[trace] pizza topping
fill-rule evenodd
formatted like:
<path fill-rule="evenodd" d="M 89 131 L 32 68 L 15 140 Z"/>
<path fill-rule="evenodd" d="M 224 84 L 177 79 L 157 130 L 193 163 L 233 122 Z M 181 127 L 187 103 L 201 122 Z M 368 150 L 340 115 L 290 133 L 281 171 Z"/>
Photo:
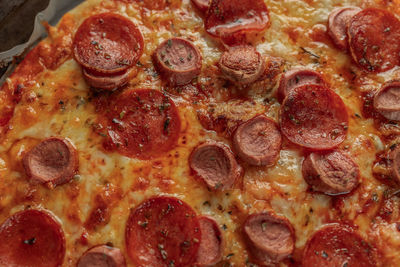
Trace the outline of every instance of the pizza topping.
<path fill-rule="evenodd" d="M 116 74 L 106 75 L 99 73 L 94 72 L 84 68 L 82 72 L 83 72 L 83 76 L 88 84 L 92 87 L 98 89 L 109 90 L 113 90 L 117 88 L 121 87 L 128 83 L 129 80 L 134 77 L 137 73 L 137 68 L 133 67 L 127 70 Z"/>
<path fill-rule="evenodd" d="M 191 0 L 192 3 L 201 11 L 205 13 L 208 9 L 210 5 L 210 1 L 208 0 Z"/>
<path fill-rule="evenodd" d="M 357 7 L 339 7 L 332 11 L 329 16 L 328 21 L 328 33 L 335 45 L 339 48 L 343 50 L 348 50 L 348 34 L 347 36 L 348 26 L 349 22 L 354 15 L 361 11 L 361 8 Z"/>
<path fill-rule="evenodd" d="M 196 266 L 211 266 L 217 264 L 222 259 L 223 247 L 222 233 L 215 220 L 205 216 L 203 216 L 198 218 L 201 232 L 201 240 L 197 256 Z"/>
<path fill-rule="evenodd" d="M 265 69 L 265 60 L 259 52 L 252 46 L 247 45 L 245 46 L 236 46 L 231 48 L 222 55 L 219 61 L 219 67 L 222 73 L 230 80 L 237 83 L 246 85 L 255 82 L 263 73 Z"/>
<path fill-rule="evenodd" d="M 359 169 L 357 164 L 348 156 L 340 151 L 337 150 L 326 153 L 312 153 L 303 161 L 302 170 L 303 176 L 306 182 L 310 185 L 313 190 L 330 195 L 336 195 L 350 193 L 359 183 Z"/>
<path fill-rule="evenodd" d="M 16 213 L 7 219 L 0 227 L 0 266 L 11 266 L 20 267 L 24 266 L 47 267 L 57 267 L 62 265 L 65 253 L 65 239 L 63 231 L 59 223 L 50 215 L 46 212 L 32 209 L 23 211 Z"/>
<path fill-rule="evenodd" d="M 275 122 L 263 115 L 259 115 L 240 125 L 237 129 L 233 137 L 233 145 L 235 150 L 240 158 L 251 165 L 262 166 L 270 166 L 274 165 L 279 155 L 282 141 L 281 134 Z"/>
<path fill-rule="evenodd" d="M 190 167 L 199 178 L 204 181 L 209 188 L 215 190 L 222 189 L 222 190 L 231 188 L 242 172 L 242 168 L 238 165 L 232 152 L 224 143 L 209 142 L 200 145 L 195 148 L 191 154 L 189 161 Z"/>
<path fill-rule="evenodd" d="M 52 137 L 42 141 L 28 152 L 23 159 L 23 165 L 27 175 L 33 182 L 47 184 L 50 188 L 69 182 L 77 172 L 78 168 L 78 155 L 76 149 L 70 141 L 64 138 Z"/>
<path fill-rule="evenodd" d="M 119 73 L 133 66 L 142 55 L 144 43 L 142 35 L 137 26 L 128 19 L 120 15 L 112 13 L 102 13 L 90 17 L 84 21 L 77 31 L 74 38 L 73 47 L 74 56 L 78 63 L 82 65 L 84 68 L 103 73 Z"/>
<path fill-rule="evenodd" d="M 314 85 L 311 84 L 298 87 L 291 91 L 284 101 L 280 111 L 280 124 L 282 133 L 292 142 L 298 145 L 315 150 L 325 150 L 334 148 L 343 142 L 346 137 L 348 125 L 348 116 L 345 105 L 339 96 L 331 90 L 321 85 Z"/>
<path fill-rule="evenodd" d="M 100 245 L 92 248 L 86 251 L 80 258 L 78 262 L 77 267 L 94 267 L 92 266 L 101 267 L 126 267 L 125 259 L 123 255 L 120 250 L 120 249 L 112 247 L 105 245 Z"/>
<path fill-rule="evenodd" d="M 353 59 L 359 66 L 368 71 L 373 72 L 382 72 L 391 69 L 395 66 L 400 64 L 400 44 L 398 41 L 400 38 L 400 21 L 389 11 L 373 8 L 367 8 L 355 15 L 350 21 L 348 31 L 350 48 Z"/>
<path fill-rule="evenodd" d="M 375 94 L 373 102 L 374 109 L 387 119 L 396 121 L 400 121 L 400 81 L 392 81 L 383 85 L 381 89 Z"/>
<path fill-rule="evenodd" d="M 363 267 L 376 266 L 376 263 L 373 248 L 355 232 L 351 229 L 343 225 L 333 224 L 335 225 L 329 225 L 324 227 L 315 233 L 307 242 L 303 257 L 303 266 L 314 266 L 335 267 L 340 266 Z"/>
<path fill-rule="evenodd" d="M 126 91 L 110 101 L 106 110 L 107 126 L 107 138 L 103 146 L 108 150 L 115 150 L 128 157 L 143 159 L 150 159 L 161 155 L 167 152 L 176 146 L 179 137 L 181 124 L 179 115 L 176 107 L 174 103 L 169 97 L 164 95 L 159 91 L 147 89 L 139 89 Z"/>
<path fill-rule="evenodd" d="M 317 72 L 312 70 L 306 69 L 295 69 L 286 72 L 282 75 L 278 89 L 278 99 L 281 103 L 286 97 L 289 93 L 292 90 L 303 85 L 308 84 L 324 85 L 325 82 L 322 76 Z"/>
<path fill-rule="evenodd" d="M 392 150 L 389 154 L 389 158 L 391 162 L 390 166 L 391 168 L 391 178 L 393 178 L 394 179 L 396 183 L 400 183 L 400 146 L 398 146 Z"/>
<path fill-rule="evenodd" d="M 131 211 L 126 228 L 126 243 L 128 254 L 132 260 L 135 266 L 173 266 L 177 267 L 190 266 L 194 264 L 201 240 L 201 234 L 199 222 L 195 213 L 192 208 L 181 200 L 171 197 L 162 196 L 152 198 L 145 201 L 135 209 Z"/>
<path fill-rule="evenodd" d="M 207 13 L 205 24 L 206 31 L 213 36 L 228 40 L 232 39 L 232 37 L 241 36 L 249 32 L 258 32 L 262 31 L 270 25 L 268 10 L 263 0 L 245 0 L 247 1 L 239 0 L 211 0 L 210 7 Z"/>
<path fill-rule="evenodd" d="M 246 220 L 243 227 L 246 240 L 248 243 L 249 249 L 254 261 L 261 265 L 272 266 L 278 263 L 292 254 L 294 250 L 295 239 L 294 230 L 289 221 L 285 218 L 274 215 L 270 213 L 259 213 L 250 215 Z"/>
<path fill-rule="evenodd" d="M 172 38 L 161 43 L 155 52 L 154 57 L 156 65 L 161 73 L 168 81 L 171 85 L 182 85 L 190 83 L 200 73 L 202 65 L 202 57 L 198 48 L 191 42 L 182 38 Z"/>

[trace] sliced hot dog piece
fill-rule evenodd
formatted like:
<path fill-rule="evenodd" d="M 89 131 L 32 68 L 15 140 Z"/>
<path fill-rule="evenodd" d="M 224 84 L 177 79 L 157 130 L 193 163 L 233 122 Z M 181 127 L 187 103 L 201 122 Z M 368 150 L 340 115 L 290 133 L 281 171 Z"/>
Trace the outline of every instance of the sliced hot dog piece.
<path fill-rule="evenodd" d="M 79 165 L 78 162 L 78 154 L 75 148 L 71 142 L 64 138 L 52 137 L 42 141 L 28 152 L 23 159 L 23 165 L 27 175 L 33 182 L 38 183 L 46 184 L 50 187 L 66 183 L 71 180 L 78 170 Z"/>
<path fill-rule="evenodd" d="M 232 152 L 225 144 L 214 142 L 207 142 L 196 147 L 192 152 L 189 159 L 189 163 L 190 167 L 197 177 L 204 181 L 207 186 L 211 189 L 228 189 L 232 187 L 236 180 L 242 174 L 242 168 L 238 165 Z"/>
<path fill-rule="evenodd" d="M 82 71 L 85 79 L 88 84 L 92 87 L 98 89 L 109 90 L 113 90 L 117 88 L 121 87 L 128 83 L 128 81 L 137 75 L 137 68 L 133 67 L 129 69 L 120 73 L 112 74 L 106 74 L 98 73 L 88 70 L 84 68 Z"/>
<path fill-rule="evenodd" d="M 400 81 L 392 81 L 383 85 L 381 89 L 375 94 L 373 102 L 374 108 L 376 111 L 389 120 L 400 121 Z"/>
<path fill-rule="evenodd" d="M 271 213 L 259 213 L 248 216 L 243 227 L 245 238 L 248 244 L 249 250 L 254 262 L 264 266 L 273 266 L 289 256 L 293 253 L 295 241 L 294 229 L 290 223 L 286 218 L 277 216 Z"/>
<path fill-rule="evenodd" d="M 47 212 L 39 210 L 30 209 L 16 213 L 7 219 L 0 227 L 0 266 L 4 266 L 23 267 L 27 266 L 44 267 L 57 267 L 62 265 L 66 249 L 64 233 L 59 223 Z"/>
<path fill-rule="evenodd" d="M 219 61 L 219 67 L 222 73 L 230 80 L 237 83 L 245 85 L 255 82 L 263 73 L 265 69 L 265 60 L 259 52 L 252 46 L 245 45 L 247 46 L 236 46 L 231 48 L 230 47 L 228 51 L 224 52 Z"/>
<path fill-rule="evenodd" d="M 195 213 L 189 205 L 178 199 L 172 197 L 163 196 L 151 198 L 145 201 L 136 208 L 131 211 L 127 222 L 125 235 L 126 241 L 127 252 L 135 266 L 173 266 L 177 267 L 192 266 L 195 262 L 201 240 L 201 234 L 199 222 Z"/>
<path fill-rule="evenodd" d="M 350 21 L 353 16 L 362 10 L 361 8 L 357 7 L 350 6 L 348 7 L 339 7 L 333 10 L 330 14 L 328 18 L 328 33 L 334 43 L 339 49 L 346 50 L 348 49 L 348 34 L 347 36 L 348 26 Z"/>
<path fill-rule="evenodd" d="M 170 98 L 159 91 L 148 89 L 139 89 L 135 90 L 129 90 L 107 101 L 108 107 L 103 107 L 106 122 L 107 126 L 107 137 L 103 145 L 107 150 L 116 151 L 123 155 L 134 158 L 147 159 L 157 157 L 167 152 L 176 146 L 179 137 L 181 121 L 176 107 L 174 103 Z"/>
<path fill-rule="evenodd" d="M 120 250 L 120 249 L 112 247 L 105 245 L 100 245 L 92 248 L 86 251 L 80 258 L 78 262 L 77 267 L 125 267 L 126 265 L 125 259 Z"/>
<path fill-rule="evenodd" d="M 278 96 L 278 100 L 281 104 L 290 91 L 297 87 L 307 84 L 311 84 L 324 85 L 325 83 L 324 79 L 318 72 L 308 69 L 295 69 L 286 72 L 282 75 L 278 89 L 277 96 Z"/>
<path fill-rule="evenodd" d="M 75 35 L 73 43 L 73 51 L 76 61 L 85 68 L 94 71 L 102 73 L 119 73 L 133 66 L 138 60 L 142 54 L 144 44 L 142 34 L 135 24 L 128 19 L 120 15 L 112 13 L 102 13 L 90 17 L 85 20 L 78 29 Z"/>
<path fill-rule="evenodd" d="M 399 54 L 400 52 L 400 42 L 397 41 L 400 39 L 400 21 L 389 11 L 373 8 L 367 8 L 355 15 L 350 21 L 348 30 L 350 50 L 354 60 L 359 66 L 368 71 L 373 72 L 382 72 L 391 69 L 395 66 L 399 66 L 400 60 Z"/>
<path fill-rule="evenodd" d="M 268 10 L 264 1 L 262 0 L 211 0 L 210 7 L 205 20 L 205 29 L 210 35 L 221 38 L 224 41 L 228 40 L 228 44 L 232 37 L 244 35 L 249 32 L 258 32 L 262 31 L 268 27 L 270 23 Z"/>
<path fill-rule="evenodd" d="M 202 57 L 198 48 L 191 42 L 182 38 L 172 38 L 161 43 L 153 55 L 157 68 L 168 82 L 173 85 L 182 85 L 190 83 L 192 80 L 200 74 L 202 65 Z"/>
<path fill-rule="evenodd" d="M 239 126 L 233 136 L 233 145 L 235 150 L 240 158 L 251 165 L 260 166 L 270 166 L 274 165 L 279 156 L 282 140 L 280 131 L 276 123 L 272 120 L 263 115 L 259 115 L 244 123 Z"/>
<path fill-rule="evenodd" d="M 192 3 L 201 11 L 205 13 L 208 9 L 210 5 L 210 1 L 208 0 L 191 0 Z"/>
<path fill-rule="evenodd" d="M 197 255 L 196 266 L 213 266 L 218 263 L 222 259 L 223 247 L 223 239 L 221 231 L 214 219 L 206 216 L 202 216 L 198 218 L 202 237 Z"/>
<path fill-rule="evenodd" d="M 325 86 L 308 84 L 298 87 L 292 90 L 282 103 L 280 114 L 280 124 L 282 133 L 292 142 L 303 147 L 315 150 L 324 150 L 331 149 L 342 143 L 345 139 L 347 134 L 348 120 L 348 116 L 345 105 L 339 96 L 334 92 Z"/>
<path fill-rule="evenodd" d="M 313 267 L 340 267 L 344 266 L 353 267 L 370 267 L 377 266 L 373 247 L 355 232 L 351 229 L 343 225 L 333 224 L 324 227 L 316 232 L 307 242 L 303 256 L 302 266 Z"/>
<path fill-rule="evenodd" d="M 357 164 L 348 156 L 339 150 L 335 150 L 327 153 L 311 153 L 304 161 L 302 167 L 303 178 L 311 187 L 315 191 L 322 192 L 329 195 L 336 195 L 350 193 L 359 183 L 359 169 Z"/>

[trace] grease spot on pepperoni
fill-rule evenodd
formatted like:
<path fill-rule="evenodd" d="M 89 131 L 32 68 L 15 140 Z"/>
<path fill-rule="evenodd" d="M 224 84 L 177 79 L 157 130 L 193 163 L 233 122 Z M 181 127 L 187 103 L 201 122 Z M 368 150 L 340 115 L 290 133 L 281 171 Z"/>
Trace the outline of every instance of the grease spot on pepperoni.
<path fill-rule="evenodd" d="M 391 69 L 395 66 L 400 64 L 400 42 L 397 41 L 400 39 L 400 22 L 393 14 L 388 11 L 374 8 L 367 8 L 355 15 L 350 21 L 348 30 L 350 50 L 354 61 L 362 68 L 371 72 L 382 72 Z"/>
<path fill-rule="evenodd" d="M 205 24 L 206 31 L 213 36 L 221 38 L 227 43 L 235 42 L 235 39 L 242 40 L 240 36 L 244 35 L 248 32 L 258 32 L 262 31 L 268 27 L 270 23 L 268 10 L 263 0 L 211 0 L 210 7 L 207 13 Z"/>
<path fill-rule="evenodd" d="M 107 136 L 106 140 L 103 144 L 106 150 L 117 151 L 121 154 L 129 157 L 143 159 L 149 159 L 161 156 L 175 147 L 179 137 L 181 124 L 179 115 L 176 107 L 173 101 L 167 96 L 158 91 L 149 89 L 140 89 L 136 90 L 128 90 L 121 94 L 116 96 L 108 102 L 108 107 L 105 112 Z"/>
<path fill-rule="evenodd" d="M 136 266 L 172 266 L 179 267 L 190 266 L 194 264 L 201 240 L 201 234 L 199 222 L 195 213 L 192 208 L 182 201 L 172 197 L 162 196 L 152 198 L 145 201 L 133 210 L 131 212 L 127 223 L 125 235 L 128 254 Z"/>
<path fill-rule="evenodd" d="M 73 43 L 73 48 L 74 56 L 77 62 L 87 69 L 103 73 L 117 73 L 126 70 L 135 64 L 142 54 L 144 44 L 142 34 L 135 24 L 128 19 L 120 15 L 112 13 L 102 13 L 90 17 L 85 20 L 78 29 L 75 35 Z"/>
<path fill-rule="evenodd" d="M 361 8 L 357 7 L 353 7 L 340 7 L 333 10 L 330 14 L 328 18 L 328 33 L 335 45 L 339 48 L 343 50 L 347 50 L 349 45 L 348 44 L 348 34 L 347 36 L 348 26 L 350 21 L 353 16 L 362 10 Z"/>
<path fill-rule="evenodd" d="M 343 142 L 346 138 L 348 123 L 348 116 L 345 105 L 339 96 L 331 90 L 323 86 L 310 84 L 298 87 L 291 91 L 282 104 L 280 112 L 280 120 L 281 132 L 292 142 L 303 147 L 315 150 L 325 150 L 334 148 Z"/>
<path fill-rule="evenodd" d="M 316 191 L 322 192 L 329 195 L 336 195 L 350 193 L 359 183 L 359 169 L 357 164 L 349 156 L 338 150 L 325 153 L 312 153 L 303 161 L 302 170 L 303 176 L 306 182 Z"/>
<path fill-rule="evenodd" d="M 270 166 L 274 165 L 279 155 L 282 140 L 280 131 L 275 122 L 263 115 L 259 115 L 240 125 L 237 129 L 233 137 L 233 145 L 239 157 L 246 162 L 252 165 L 259 166 Z"/>
<path fill-rule="evenodd" d="M 64 233 L 59 223 L 50 215 L 46 212 L 32 209 L 23 211 L 16 213 L 7 219 L 0 227 L 0 266 L 26 267 L 28 266 L 43 267 L 56 267 L 61 266 L 64 258 L 66 248 Z"/>
<path fill-rule="evenodd" d="M 112 247 L 105 245 L 98 245 L 86 251 L 80 258 L 78 262 L 77 267 L 125 267 L 126 265 L 125 259 L 123 255 L 120 250 L 120 249 Z"/>
<path fill-rule="evenodd" d="M 223 247 L 223 237 L 220 228 L 214 219 L 206 216 L 202 216 L 198 218 L 202 237 L 199 248 L 196 261 L 196 266 L 212 266 L 218 263 L 222 259 Z"/>
<path fill-rule="evenodd" d="M 373 247 L 364 240 L 355 232 L 351 229 L 343 225 L 335 224 L 326 226 L 315 233 L 313 235 L 307 242 L 303 256 L 303 266 L 312 267 L 318 267 L 322 266 L 327 267 L 349 266 L 354 267 L 370 267 L 377 266 Z"/>
<path fill-rule="evenodd" d="M 373 101 L 373 106 L 376 111 L 389 120 L 400 121 L 400 81 L 390 81 L 392 82 L 385 83 L 379 91 L 375 95 Z"/>

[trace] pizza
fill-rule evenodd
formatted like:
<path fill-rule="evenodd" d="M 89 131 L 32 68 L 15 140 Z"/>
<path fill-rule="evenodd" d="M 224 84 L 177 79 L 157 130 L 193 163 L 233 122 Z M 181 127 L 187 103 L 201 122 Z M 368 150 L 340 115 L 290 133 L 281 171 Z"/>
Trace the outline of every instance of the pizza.
<path fill-rule="evenodd" d="M 295 1 L 226 0 L 87 0 L 64 15 L 56 27 L 45 24 L 49 35 L 29 52 L 0 89 L 0 265 L 17 267 L 96 266 L 120 267 L 129 266 L 294 266 L 315 267 L 400 266 L 400 60 L 400 0 Z"/>

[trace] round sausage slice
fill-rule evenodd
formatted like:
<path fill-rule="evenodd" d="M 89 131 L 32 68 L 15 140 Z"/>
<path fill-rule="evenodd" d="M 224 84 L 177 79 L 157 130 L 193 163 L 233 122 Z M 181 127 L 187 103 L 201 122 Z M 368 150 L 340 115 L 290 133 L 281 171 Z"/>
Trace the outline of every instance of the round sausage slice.
<path fill-rule="evenodd" d="M 171 85 L 182 85 L 190 83 L 192 80 L 200 74 L 202 65 L 202 57 L 198 48 L 191 42 L 182 38 L 172 38 L 161 43 L 153 55 L 156 65 L 160 72 Z"/>
<path fill-rule="evenodd" d="M 397 146 L 394 150 L 390 151 L 389 156 L 391 163 L 390 168 L 391 166 L 391 175 L 392 177 L 395 181 L 396 182 L 400 184 L 400 146 Z"/>
<path fill-rule="evenodd" d="M 294 250 L 295 239 L 294 230 L 289 221 L 285 218 L 274 215 L 270 213 L 259 213 L 250 215 L 246 220 L 243 227 L 246 240 L 253 260 L 260 265 L 273 266 L 292 254 Z"/>
<path fill-rule="evenodd" d="M 125 259 L 120 250 L 120 249 L 112 247 L 105 245 L 100 245 L 92 248 L 85 252 L 80 258 L 78 262 L 77 267 L 95 267 L 93 266 L 100 267 L 125 267 L 126 265 Z"/>
<path fill-rule="evenodd" d="M 224 52 L 219 61 L 219 67 L 221 71 L 230 81 L 245 85 L 255 82 L 263 73 L 265 69 L 265 60 L 259 52 L 252 46 L 245 45 L 247 46 L 236 46 L 229 49 L 228 51 Z"/>
<path fill-rule="evenodd" d="M 251 165 L 260 166 L 270 166 L 274 165 L 279 155 L 282 140 L 280 132 L 276 123 L 272 120 L 263 115 L 259 115 L 244 123 L 239 126 L 233 136 L 233 145 L 235 150 L 240 158 Z"/>
<path fill-rule="evenodd" d="M 190 167 L 197 176 L 206 183 L 207 186 L 211 189 L 228 189 L 232 187 L 236 180 L 242 174 L 242 168 L 238 165 L 232 152 L 224 143 L 209 142 L 197 146 L 190 155 L 189 162 Z"/>
<path fill-rule="evenodd" d="M 85 20 L 78 29 L 75 35 L 73 43 L 73 51 L 76 61 L 85 68 L 102 73 L 118 73 L 128 69 L 134 65 L 143 53 L 144 41 L 141 33 L 135 24 L 128 19 L 120 15 L 112 13 L 102 13 L 90 17 Z"/>
<path fill-rule="evenodd" d="M 324 86 L 308 84 L 293 89 L 285 99 L 281 107 L 280 114 L 280 124 L 282 133 L 292 142 L 303 147 L 315 150 L 326 150 L 334 148 L 343 142 L 346 137 L 348 125 L 348 116 L 345 105 L 341 99 L 336 93 Z"/>
<path fill-rule="evenodd" d="M 57 267 L 62 265 L 66 249 L 65 239 L 63 231 L 59 223 L 47 212 L 39 210 L 30 209 L 16 213 L 7 219 L 0 227 L 0 266 L 6 266 L 21 267 L 25 266 L 46 267 Z"/>
<path fill-rule="evenodd" d="M 311 84 L 322 85 L 326 84 L 323 78 L 318 72 L 312 70 L 306 69 L 295 69 L 286 72 L 282 75 L 278 89 L 278 100 L 281 104 L 291 90 L 295 88 L 307 84 Z"/>
<path fill-rule="evenodd" d="M 397 41 L 400 39 L 400 21 L 390 12 L 385 10 L 373 8 L 367 8 L 353 16 L 349 24 L 348 30 L 350 51 L 355 62 L 362 68 L 371 72 L 382 72 L 390 69 L 400 64 L 400 42 Z"/>
<path fill-rule="evenodd" d="M 23 158 L 23 165 L 27 175 L 33 182 L 45 184 L 52 188 L 58 185 L 66 183 L 71 180 L 78 170 L 78 154 L 75 148 L 71 142 L 64 138 L 52 137 L 42 141 L 28 152 Z"/>
<path fill-rule="evenodd" d="M 182 201 L 172 197 L 162 196 L 152 198 L 147 200 L 131 211 L 127 222 L 125 235 L 127 252 L 132 260 L 134 266 L 173 266 L 177 267 L 192 266 L 195 262 L 202 236 L 201 234 L 199 222 L 195 213 L 189 205 Z"/>
<path fill-rule="evenodd" d="M 118 74 L 105 75 L 101 73 L 97 73 L 84 68 L 83 67 L 82 73 L 83 71 L 83 76 L 87 83 L 92 87 L 97 89 L 108 90 L 113 90 L 121 87 L 128 83 L 128 81 L 137 75 L 137 68 L 133 67 Z"/>
<path fill-rule="evenodd" d="M 336 267 L 340 266 L 357 267 L 371 267 L 376 266 L 376 258 L 373 247 L 351 229 L 343 225 L 333 224 L 324 227 L 316 232 L 307 242 L 303 256 L 302 266 L 313 267 L 318 267 L 322 266 L 327 267 Z"/>
<path fill-rule="evenodd" d="M 350 6 L 348 7 L 340 7 L 333 10 L 330 14 L 328 18 L 328 33 L 334 43 L 339 49 L 346 50 L 348 49 L 348 34 L 347 36 L 348 26 L 349 22 L 353 16 L 362 10 L 361 8 L 357 7 Z"/>
<path fill-rule="evenodd" d="M 208 0 L 191 0 L 192 3 L 201 11 L 205 13 L 208 9 L 210 5 L 210 1 Z"/>
<path fill-rule="evenodd" d="M 198 218 L 199 221 L 202 238 L 198 252 L 195 266 L 213 266 L 218 263 L 222 259 L 223 247 L 223 243 L 222 234 L 220 229 L 214 219 L 206 216 L 202 216 Z"/>
<path fill-rule="evenodd" d="M 359 183 L 359 169 L 357 164 L 348 156 L 340 151 L 336 150 L 326 153 L 312 153 L 303 161 L 302 170 L 303 176 L 305 180 L 311 187 L 315 191 L 322 192 L 329 195 L 336 195 L 350 193 Z"/>
<path fill-rule="evenodd" d="M 400 121 L 400 81 L 392 81 L 383 85 L 381 89 L 375 94 L 373 102 L 374 108 L 376 111 L 389 120 Z"/>

